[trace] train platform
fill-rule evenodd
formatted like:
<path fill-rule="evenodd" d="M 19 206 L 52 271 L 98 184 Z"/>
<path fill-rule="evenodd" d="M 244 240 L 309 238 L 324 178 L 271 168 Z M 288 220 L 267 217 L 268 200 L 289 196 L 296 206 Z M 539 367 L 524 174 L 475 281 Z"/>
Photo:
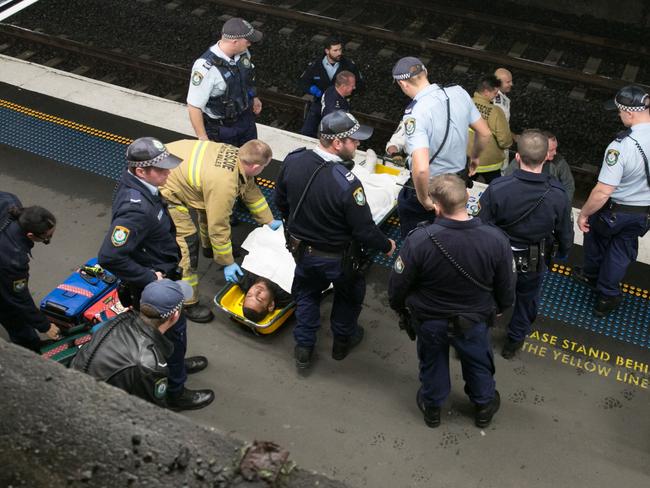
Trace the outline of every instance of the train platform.
<path fill-rule="evenodd" d="M 491 425 L 484 431 L 473 426 L 473 410 L 463 392 L 460 365 L 452 358 L 452 389 L 438 429 L 427 429 L 414 400 L 418 386 L 415 344 L 398 330 L 396 317 L 387 305 L 386 287 L 391 261 L 377 256 L 367 276 L 368 288 L 360 322 L 366 329 L 366 339 L 341 363 L 331 359 L 331 334 L 327 325 L 331 298 L 325 298 L 315 364 L 308 375 L 299 375 L 294 368 L 292 321 L 271 336 L 256 336 L 218 312 L 212 324 L 188 324 L 188 355 L 203 354 L 211 360 L 207 370 L 188 379 L 190 388 L 214 388 L 217 399 L 207 409 L 182 413 L 198 423 L 244 439 L 272 440 L 289 449 L 295 462 L 358 487 L 449 487 L 646 486 L 650 481 L 650 420 L 647 415 L 650 404 L 650 280 L 647 239 L 643 241 L 640 262 L 633 266 L 624 282 L 625 300 L 619 310 L 602 320 L 592 315 L 593 293 L 569 278 L 572 265 L 580 262 L 581 248 L 576 246 L 568 263 L 554 267 L 545 280 L 542 305 L 534 329 L 517 358 L 508 362 L 495 353 L 497 387 L 503 402 Z M 192 136 L 183 105 L 0 57 L 0 190 L 16 193 L 25 204 L 40 204 L 50 209 L 59 220 L 52 244 L 33 248 L 30 288 L 38 300 L 96 252 L 109 228 L 112 191 L 123 164 L 125 147 L 132 139 L 150 134 L 166 142 Z M 201 299 L 208 304 L 225 283 L 218 265 L 200 258 Z M 260 128 L 260 137 L 273 142 L 274 156 L 280 160 L 287 151 L 313 141 L 270 128 Z M 262 175 L 263 191 L 271 197 L 277 162 Z M 504 340 L 505 316 L 492 332 L 496 352 Z M 246 221 L 234 228 L 234 243 L 240 243 L 253 226 Z M 396 220 L 388 221 L 385 231 L 396 236 Z"/>

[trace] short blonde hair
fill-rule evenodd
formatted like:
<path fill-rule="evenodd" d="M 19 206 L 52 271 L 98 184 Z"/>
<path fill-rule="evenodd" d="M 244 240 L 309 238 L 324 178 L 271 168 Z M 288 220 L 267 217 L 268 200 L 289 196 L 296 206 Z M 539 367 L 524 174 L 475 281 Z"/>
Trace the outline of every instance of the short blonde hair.
<path fill-rule="evenodd" d="M 239 150 L 239 158 L 242 163 L 248 165 L 264 165 L 268 164 L 272 157 L 272 150 L 268 144 L 258 139 L 253 139 L 242 145 Z"/>
<path fill-rule="evenodd" d="M 443 174 L 434 177 L 430 180 L 428 192 L 433 202 L 440 206 L 444 213 L 448 214 L 452 214 L 466 207 L 468 196 L 465 181 L 455 174 Z"/>

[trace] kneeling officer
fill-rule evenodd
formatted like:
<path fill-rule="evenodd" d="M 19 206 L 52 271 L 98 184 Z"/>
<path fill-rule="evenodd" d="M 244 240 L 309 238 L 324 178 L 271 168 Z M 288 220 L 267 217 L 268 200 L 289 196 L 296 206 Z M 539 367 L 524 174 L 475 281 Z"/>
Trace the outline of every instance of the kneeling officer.
<path fill-rule="evenodd" d="M 460 356 L 466 393 L 476 406 L 475 423 L 480 428 L 487 427 L 500 404 L 499 392 L 495 390 L 493 355 L 489 339 L 488 325 L 496 312 L 500 312 L 512 305 L 515 279 L 512 253 L 507 239 L 500 230 L 468 215 L 466 209 L 468 194 L 463 180 L 456 175 L 446 174 L 434 177 L 430 182 L 428 194 L 433 203 L 436 216 L 435 224 L 423 223 L 409 233 L 391 272 L 389 283 L 389 305 L 400 314 L 410 313 L 416 330 L 421 385 L 416 399 L 427 426 L 436 428 L 440 423 L 440 409 L 451 389 L 449 370 L 449 344 L 453 345 Z"/>
<path fill-rule="evenodd" d="M 180 279 L 182 274 L 178 271 L 180 253 L 175 236 L 176 232 L 166 204 L 159 194 L 158 187 L 164 185 L 171 170 L 179 165 L 181 160 L 170 153 L 160 140 L 150 137 L 144 137 L 134 141 L 127 149 L 126 156 L 128 168 L 122 175 L 113 201 L 111 228 L 98 253 L 99 264 L 122 280 L 123 290 L 119 298 L 125 306 L 131 305 L 138 311 L 142 290 L 150 283 L 163 278 Z M 187 375 L 204 369 L 207 365 L 207 358 L 200 356 L 184 359 L 187 344 L 185 316 L 182 312 L 179 320 L 167 333 L 167 337 L 174 345 L 173 353 L 168 358 L 169 375 L 168 380 L 167 401 L 172 409 L 196 409 L 207 405 L 213 400 L 214 394 L 212 390 L 190 390 L 184 387 Z"/>

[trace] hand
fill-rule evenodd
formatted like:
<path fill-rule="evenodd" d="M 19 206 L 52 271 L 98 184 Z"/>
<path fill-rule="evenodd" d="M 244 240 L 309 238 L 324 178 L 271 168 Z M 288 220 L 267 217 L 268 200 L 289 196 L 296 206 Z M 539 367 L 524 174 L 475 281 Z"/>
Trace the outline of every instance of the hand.
<path fill-rule="evenodd" d="M 252 110 L 255 115 L 257 115 L 261 113 L 262 109 L 262 104 L 261 100 L 257 97 L 254 97 L 253 100 Z"/>
<path fill-rule="evenodd" d="M 388 156 L 388 157 L 393 158 L 395 154 L 399 152 L 399 151 L 396 145 L 391 145 L 387 147 L 386 152 Z"/>
<path fill-rule="evenodd" d="M 284 223 L 280 220 L 272 220 L 272 221 L 266 224 L 267 225 L 274 231 L 275 231 Z"/>
<path fill-rule="evenodd" d="M 156 279 L 156 280 L 160 280 L 164 279 L 164 277 L 163 273 L 159 271 L 155 271 Z"/>
<path fill-rule="evenodd" d="M 578 221 L 577 223 L 580 230 L 584 233 L 588 233 L 590 230 L 590 225 L 588 221 L 589 216 L 586 216 L 581 212 L 578 217 Z"/>
<path fill-rule="evenodd" d="M 427 195 L 426 199 L 424 201 L 420 200 L 421 205 L 425 208 L 425 210 L 433 212 L 435 211 L 435 208 L 433 202 L 429 196 Z"/>
<path fill-rule="evenodd" d="M 393 163 L 398 166 L 403 167 L 405 166 L 405 161 L 404 156 L 397 154 L 392 157 L 392 159 Z"/>
<path fill-rule="evenodd" d="M 224 268 L 224 276 L 226 281 L 230 283 L 238 283 L 239 276 L 243 276 L 243 272 L 237 263 L 232 264 L 228 265 Z"/>
<path fill-rule="evenodd" d="M 49 329 L 46 333 L 47 337 L 53 340 L 57 340 L 61 338 L 60 330 L 55 324 L 51 323 Z"/>
<path fill-rule="evenodd" d="M 396 249 L 396 244 L 394 240 L 393 239 L 389 239 L 389 240 L 391 244 L 391 248 L 386 254 L 387 257 L 391 257 L 395 251 Z"/>
<path fill-rule="evenodd" d="M 203 135 L 201 136 L 197 136 L 198 140 L 203 141 L 208 141 L 209 139 L 207 135 Z"/>
<path fill-rule="evenodd" d="M 311 85 L 309 89 L 309 93 L 317 98 L 320 98 L 322 94 L 322 91 L 315 85 Z"/>
<path fill-rule="evenodd" d="M 468 175 L 473 177 L 476 173 L 477 169 L 479 165 L 479 159 L 477 156 L 476 158 L 472 158 L 470 159 L 470 163 L 468 171 Z"/>

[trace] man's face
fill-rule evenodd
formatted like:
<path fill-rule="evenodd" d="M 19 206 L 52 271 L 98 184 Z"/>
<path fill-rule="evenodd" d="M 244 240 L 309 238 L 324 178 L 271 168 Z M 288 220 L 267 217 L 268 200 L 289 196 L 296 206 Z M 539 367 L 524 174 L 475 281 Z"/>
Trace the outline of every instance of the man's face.
<path fill-rule="evenodd" d="M 343 53 L 343 49 L 342 44 L 335 44 L 337 45 L 332 45 L 329 49 L 325 49 L 326 55 L 330 63 L 334 63 L 339 62 L 341 58 Z"/>
<path fill-rule="evenodd" d="M 241 38 L 243 39 L 237 39 L 233 41 L 233 45 L 235 46 L 236 53 L 239 54 L 244 53 L 252 44 L 249 40 L 245 39 Z"/>
<path fill-rule="evenodd" d="M 499 88 L 495 88 L 491 90 L 486 90 L 484 93 L 487 98 L 491 101 L 497 96 Z"/>
<path fill-rule="evenodd" d="M 156 187 L 164 186 L 171 171 L 172 170 L 153 167 L 147 167 L 145 168 L 136 168 L 136 175 L 148 183 Z"/>
<path fill-rule="evenodd" d="M 54 233 L 56 227 L 52 227 L 52 228 L 48 230 L 42 234 L 27 233 L 27 237 L 34 242 L 40 242 L 46 245 L 50 243 Z"/>
<path fill-rule="evenodd" d="M 513 86 L 513 82 L 512 75 L 510 74 L 504 74 L 499 78 L 501 82 L 501 86 L 500 89 L 502 93 L 506 94 L 510 92 Z"/>
<path fill-rule="evenodd" d="M 265 281 L 259 281 L 252 286 L 251 286 L 245 296 L 243 304 L 244 308 L 249 308 L 259 313 L 273 311 L 275 306 L 273 296 Z"/>
<path fill-rule="evenodd" d="M 556 139 L 548 139 L 548 150 L 546 160 L 549 161 L 553 161 L 557 151 L 558 144 Z"/>
<path fill-rule="evenodd" d="M 342 96 L 347 97 L 349 97 L 355 89 L 356 87 L 356 83 L 357 82 L 353 81 L 351 83 L 347 84 L 341 86 L 341 92 Z"/>
<path fill-rule="evenodd" d="M 344 160 L 352 160 L 358 147 L 360 143 L 358 140 L 350 138 L 345 138 L 343 139 L 335 139 L 333 144 L 336 151 L 336 154 Z"/>

